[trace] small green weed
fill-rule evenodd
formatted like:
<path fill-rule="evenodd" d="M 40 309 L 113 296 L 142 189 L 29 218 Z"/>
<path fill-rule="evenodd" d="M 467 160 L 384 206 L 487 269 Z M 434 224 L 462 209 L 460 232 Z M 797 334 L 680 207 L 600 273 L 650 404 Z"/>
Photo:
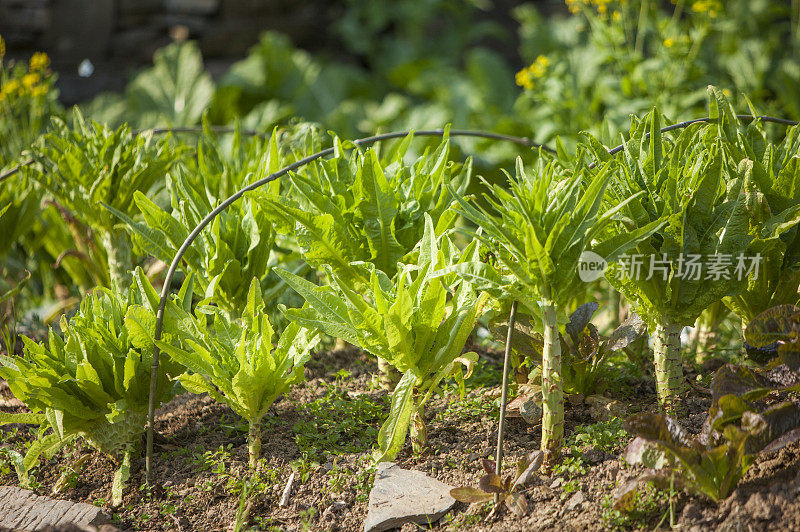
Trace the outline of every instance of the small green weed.
<path fill-rule="evenodd" d="M 344 467 L 340 466 L 335 458 L 332 466 L 328 470 L 326 474 L 327 478 L 327 485 L 325 491 L 332 495 L 337 495 L 342 493 L 350 485 L 356 492 L 355 497 L 356 501 L 361 502 L 368 500 L 370 491 L 374 478 L 375 468 L 372 462 L 369 458 L 365 458 L 356 464 L 356 468 Z"/>
<path fill-rule="evenodd" d="M 352 398 L 338 385 L 328 385 L 326 395 L 310 403 L 300 406 L 299 411 L 304 417 L 294 425 L 295 441 L 305 458 L 313 462 L 323 462 L 328 455 L 335 455 L 357 453 L 364 453 L 370 450 L 377 439 L 378 429 L 386 413 L 389 402 L 388 397 L 373 399 L 366 395 L 360 395 Z"/>
<path fill-rule="evenodd" d="M 301 458 L 290 462 L 290 466 L 297 474 L 301 482 L 305 483 L 308 479 L 313 471 L 320 467 L 320 463 L 309 459 L 308 454 L 304 452 Z"/>
<path fill-rule="evenodd" d="M 569 443 L 584 449 L 592 446 L 603 451 L 612 452 L 620 450 L 622 444 L 630 438 L 629 434 L 624 430 L 622 418 L 613 418 L 609 420 L 591 425 L 586 425 L 578 426 L 569 439 Z"/>
<path fill-rule="evenodd" d="M 605 529 L 614 530 L 626 530 L 634 528 L 651 528 L 654 521 L 668 511 L 669 494 L 651 486 L 637 494 L 631 511 L 622 512 L 614 508 L 614 496 L 606 496 L 601 503 L 602 509 L 601 518 Z"/>
<path fill-rule="evenodd" d="M 488 418 L 496 418 L 499 414 L 500 397 L 492 399 L 485 397 L 485 389 L 476 389 L 466 394 L 462 400 L 457 394 L 450 396 L 451 400 L 446 408 L 438 414 L 443 419 L 455 419 L 463 421 L 479 421 Z"/>
<path fill-rule="evenodd" d="M 226 461 L 230 462 L 231 456 L 232 443 L 225 446 L 220 445 L 216 451 L 206 451 L 201 453 L 195 452 L 192 453 L 192 461 L 197 467 L 199 471 L 209 470 L 218 475 L 226 473 Z"/>

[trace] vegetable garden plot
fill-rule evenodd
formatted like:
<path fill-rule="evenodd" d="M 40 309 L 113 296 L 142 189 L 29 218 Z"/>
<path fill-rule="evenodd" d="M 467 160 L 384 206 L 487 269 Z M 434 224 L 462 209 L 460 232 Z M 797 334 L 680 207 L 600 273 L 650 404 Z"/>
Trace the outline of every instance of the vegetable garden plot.
<path fill-rule="evenodd" d="M 529 139 L 456 129 L 394 133 L 349 142 L 304 122 L 251 137 L 239 126 L 219 135 L 207 113 L 200 130 L 134 132 L 86 121 L 77 109 L 70 124 L 58 120 L 0 180 L 19 184 L 23 197 L 0 209 L 7 235 L 38 235 L 27 252 L 12 245 L 19 275 L 0 291 L 4 311 L 15 317 L 14 303 L 35 290 L 68 287 L 57 308 L 37 312 L 63 316 L 41 343 L 25 337 L 22 356 L 15 355 L 16 329 L 6 327 L 0 373 L 7 383 L 1 473 L 8 482 L 105 506 L 126 527 L 162 529 L 218 526 L 352 528 L 362 523 L 377 462 L 394 460 L 450 483 L 455 497 L 474 506 L 457 508 L 438 526 L 484 528 L 694 525 L 739 527 L 740 507 L 752 509 L 745 524 L 757 526 L 778 514 L 790 528 L 797 511 L 789 494 L 797 469 L 800 302 L 800 200 L 797 125 L 773 135 L 764 124 L 786 120 L 736 114 L 723 91 L 709 87 L 709 117 L 674 125 L 656 109 L 632 122 L 621 146 L 610 150 L 597 138 L 585 134 L 573 153 L 563 146 L 527 150 L 501 182 L 472 178 L 478 165 L 458 152 L 455 139 L 466 135 L 533 146 Z M 682 329 L 694 324 L 725 324 L 713 352 L 706 341 L 681 341 Z M 17 227 L 32 220 L 38 225 L 27 234 Z M 41 333 L 35 321 L 23 317 L 23 325 Z M 516 405 L 505 420 L 506 398 Z M 489 461 L 495 438 L 498 464 Z"/>

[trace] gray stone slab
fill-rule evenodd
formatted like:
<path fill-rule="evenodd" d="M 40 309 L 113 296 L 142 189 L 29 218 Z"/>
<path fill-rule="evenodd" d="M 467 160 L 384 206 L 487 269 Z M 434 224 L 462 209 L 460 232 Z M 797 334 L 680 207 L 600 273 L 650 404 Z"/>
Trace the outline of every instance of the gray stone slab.
<path fill-rule="evenodd" d="M 8 529 L 20 531 L 34 531 L 41 530 L 47 527 L 56 527 L 70 524 L 89 530 L 111 523 L 110 517 L 99 508 L 89 504 L 60 500 L 42 496 L 38 496 L 31 491 L 12 486 L 0 486 L 0 529 Z"/>
<path fill-rule="evenodd" d="M 434 523 L 455 505 L 456 501 L 449 494 L 452 487 L 428 476 L 419 471 L 406 470 L 391 462 L 385 462 L 378 465 L 373 487 L 370 493 L 368 512 L 364 525 L 365 532 L 379 532 L 402 526 L 404 523 L 413 522 L 419 524 Z"/>

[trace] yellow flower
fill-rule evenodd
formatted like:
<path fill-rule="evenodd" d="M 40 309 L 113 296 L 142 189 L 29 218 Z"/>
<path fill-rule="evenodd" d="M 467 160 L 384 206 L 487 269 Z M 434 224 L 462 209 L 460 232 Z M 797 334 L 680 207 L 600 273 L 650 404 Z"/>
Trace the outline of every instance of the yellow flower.
<path fill-rule="evenodd" d="M 528 68 L 524 68 L 518 72 L 515 77 L 516 84 L 522 87 L 527 90 L 533 89 L 534 84 L 530 74 L 530 70 Z"/>
<path fill-rule="evenodd" d="M 46 85 L 35 85 L 31 90 L 31 95 L 34 97 L 39 97 L 47 95 L 48 89 Z"/>
<path fill-rule="evenodd" d="M 612 14 L 612 20 L 616 22 L 618 22 L 622 20 L 622 15 L 620 11 L 616 11 L 616 9 Z"/>
<path fill-rule="evenodd" d="M 50 62 L 49 58 L 46 53 L 40 52 L 35 52 L 31 58 L 29 64 L 29 69 L 31 72 L 44 71 L 48 67 Z"/>
<path fill-rule="evenodd" d="M 578 14 L 580 11 L 580 4 L 581 4 L 580 0 L 566 0 L 566 3 L 568 8 L 570 12 L 574 14 Z"/>
<path fill-rule="evenodd" d="M 543 55 L 539 55 L 531 65 L 519 71 L 515 76 L 515 80 L 518 85 L 527 89 L 533 88 L 534 84 L 533 80 L 544 76 L 550 63 L 549 59 Z"/>
<path fill-rule="evenodd" d="M 719 0 L 695 0 L 692 5 L 692 10 L 696 13 L 706 13 L 712 18 L 717 16 L 720 11 L 724 8 Z"/>
<path fill-rule="evenodd" d="M 725 88 L 721 90 L 723 94 L 726 98 L 730 98 L 732 95 L 732 91 L 726 88 Z"/>
<path fill-rule="evenodd" d="M 22 84 L 24 87 L 29 89 L 34 86 L 40 81 L 40 76 L 36 73 L 32 72 L 25 74 L 22 78 Z"/>
<path fill-rule="evenodd" d="M 664 41 L 664 46 L 668 48 L 671 48 L 675 43 L 674 39 L 670 38 L 666 38 Z"/>
<path fill-rule="evenodd" d="M 6 49 L 5 45 L 5 41 L 3 39 L 1 35 L 0 38 L 0 60 L 2 60 L 5 54 Z"/>
<path fill-rule="evenodd" d="M 6 95 L 10 95 L 15 93 L 20 87 L 19 80 L 15 79 L 11 79 L 2 86 L 2 93 Z"/>

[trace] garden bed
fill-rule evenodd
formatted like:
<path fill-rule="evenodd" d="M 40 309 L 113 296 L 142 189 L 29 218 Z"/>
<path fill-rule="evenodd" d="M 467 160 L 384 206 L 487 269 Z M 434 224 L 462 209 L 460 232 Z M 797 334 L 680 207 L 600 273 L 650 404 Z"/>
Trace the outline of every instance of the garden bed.
<path fill-rule="evenodd" d="M 263 459 L 254 478 L 247 470 L 246 428 L 228 407 L 219 404 L 206 395 L 181 395 L 158 411 L 154 468 L 156 484 L 149 494 L 144 486 L 144 458 L 134 460 L 129 487 L 120 508 L 107 507 L 115 464 L 107 457 L 77 442 L 43 463 L 35 476 L 38 494 L 48 495 L 63 474 L 84 452 L 92 453 L 83 472 L 70 478 L 57 497 L 106 507 L 123 530 L 222 530 L 234 527 L 243 489 L 253 477 L 247 524 L 260 530 L 357 530 L 363 527 L 372 479 L 370 452 L 388 404 L 388 395 L 373 384 L 374 360 L 353 348 L 326 352 L 306 367 L 307 380 L 276 403 L 264 423 Z M 618 420 L 599 421 L 587 405 L 567 402 L 565 421 L 568 441 L 563 466 L 550 476 L 537 478 L 527 490 L 530 514 L 520 519 L 506 510 L 497 518 L 486 519 L 492 505 L 458 506 L 434 526 L 434 530 L 592 530 L 616 528 L 669 528 L 669 492 L 647 492 L 637 504 L 636 512 L 623 516 L 612 509 L 615 489 L 641 474 L 641 468 L 628 466 L 620 456 L 629 439 Z M 692 530 L 745 530 L 792 529 L 800 525 L 800 504 L 796 498 L 800 485 L 800 442 L 769 455 L 761 455 L 734 493 L 718 506 L 676 491 L 672 501 L 675 523 Z M 475 485 L 481 473 L 480 458 L 492 456 L 497 424 L 497 387 L 472 387 L 463 399 L 453 393 L 432 402 L 427 410 L 429 449 L 416 457 L 407 443 L 395 461 L 403 468 L 419 470 L 452 486 Z M 505 467 L 510 468 L 516 459 L 538 447 L 542 432 L 517 417 L 507 422 Z M 651 381 L 627 381 L 612 397 L 629 406 L 629 411 L 657 409 Z M 708 410 L 709 398 L 696 390 L 687 397 L 690 431 L 699 432 Z M 2 427 L 4 446 L 19 448 L 35 436 L 22 425 Z M 277 505 L 291 471 L 297 474 L 288 507 Z M 22 412 L 3 382 L 3 412 Z M 498 370 L 496 352 L 484 352 L 486 378 Z M 17 477 L 6 465 L 0 484 L 17 485 Z"/>

